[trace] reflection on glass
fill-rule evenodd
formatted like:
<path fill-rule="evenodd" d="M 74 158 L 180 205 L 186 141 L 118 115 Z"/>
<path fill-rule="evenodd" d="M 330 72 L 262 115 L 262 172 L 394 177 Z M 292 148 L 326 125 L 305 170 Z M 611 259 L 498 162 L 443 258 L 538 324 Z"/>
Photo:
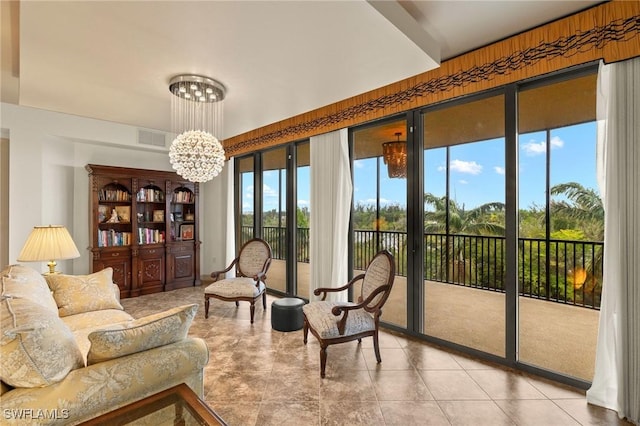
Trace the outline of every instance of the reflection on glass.
<path fill-rule="evenodd" d="M 379 250 L 386 249 L 393 254 L 396 264 L 396 275 L 392 291 L 383 311 L 382 321 L 404 327 L 407 323 L 407 282 L 406 278 L 407 260 L 407 195 L 407 182 L 405 177 L 390 177 L 383 156 L 383 144 L 390 141 L 406 140 L 406 121 L 400 120 L 357 130 L 353 132 L 354 148 L 354 209 L 353 218 L 354 240 L 353 244 L 354 276 L 363 272 L 368 263 Z M 402 175 L 394 172 L 392 176 Z"/>
<path fill-rule="evenodd" d="M 425 334 L 503 357 L 505 352 L 504 240 L 505 226 L 504 101 L 502 95 L 428 112 L 424 116 L 424 228 L 424 261 L 425 281 L 424 330 Z"/>

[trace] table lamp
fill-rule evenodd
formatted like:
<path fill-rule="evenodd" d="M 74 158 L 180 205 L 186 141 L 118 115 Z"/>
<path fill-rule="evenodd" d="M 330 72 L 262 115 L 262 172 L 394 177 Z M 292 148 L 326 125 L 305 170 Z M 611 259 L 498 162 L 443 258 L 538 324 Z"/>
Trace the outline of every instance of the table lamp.
<path fill-rule="evenodd" d="M 50 225 L 48 226 L 38 226 L 34 227 L 25 244 L 17 260 L 20 262 L 27 262 L 48 261 L 49 270 L 48 274 L 55 274 L 60 272 L 55 270 L 56 264 L 56 260 L 65 260 L 80 257 L 79 252 L 68 231 L 64 226 L 58 225 Z"/>

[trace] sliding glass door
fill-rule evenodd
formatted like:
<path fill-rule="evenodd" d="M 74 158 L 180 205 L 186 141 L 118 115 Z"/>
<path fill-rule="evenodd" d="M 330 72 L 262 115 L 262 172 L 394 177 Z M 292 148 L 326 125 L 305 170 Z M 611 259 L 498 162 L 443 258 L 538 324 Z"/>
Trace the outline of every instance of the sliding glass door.
<path fill-rule="evenodd" d="M 505 212 L 505 149 L 504 126 L 504 96 L 500 94 L 425 112 L 422 119 L 424 152 L 424 240 L 424 307 L 423 328 L 425 334 L 499 356 L 505 355 L 505 299 L 504 264 Z"/>
<path fill-rule="evenodd" d="M 353 146 L 353 180 L 354 186 L 352 223 L 353 231 L 353 240 L 352 251 L 354 276 L 362 272 L 378 250 L 387 249 L 393 254 L 396 264 L 396 275 L 391 295 L 385 306 L 382 321 L 405 328 L 407 324 L 407 154 L 407 126 L 405 118 L 357 129 L 352 132 Z"/>

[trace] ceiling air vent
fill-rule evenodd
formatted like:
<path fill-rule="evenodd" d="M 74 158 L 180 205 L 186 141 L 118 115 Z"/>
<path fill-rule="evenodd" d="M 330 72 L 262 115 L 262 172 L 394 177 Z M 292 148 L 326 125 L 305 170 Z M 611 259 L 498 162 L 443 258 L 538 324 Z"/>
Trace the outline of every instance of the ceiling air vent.
<path fill-rule="evenodd" d="M 138 129 L 138 143 L 142 145 L 146 145 L 159 147 L 166 148 L 166 142 L 165 133 L 159 132 L 155 132 L 144 130 Z"/>

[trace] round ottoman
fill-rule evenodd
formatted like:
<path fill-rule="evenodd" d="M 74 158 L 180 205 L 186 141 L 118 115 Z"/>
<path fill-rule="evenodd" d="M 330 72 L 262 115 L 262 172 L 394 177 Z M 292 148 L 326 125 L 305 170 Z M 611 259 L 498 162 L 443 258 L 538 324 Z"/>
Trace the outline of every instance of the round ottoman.
<path fill-rule="evenodd" d="M 303 326 L 303 315 L 302 308 L 305 302 L 301 299 L 297 298 L 282 298 L 271 303 L 271 324 L 273 329 L 284 332 L 300 330 Z"/>

